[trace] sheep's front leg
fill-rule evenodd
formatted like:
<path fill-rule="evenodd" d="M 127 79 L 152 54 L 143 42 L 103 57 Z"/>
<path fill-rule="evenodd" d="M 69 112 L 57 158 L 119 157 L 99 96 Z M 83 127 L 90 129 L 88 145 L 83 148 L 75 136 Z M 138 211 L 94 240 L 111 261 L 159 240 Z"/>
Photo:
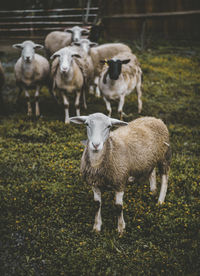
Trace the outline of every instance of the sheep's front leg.
<path fill-rule="evenodd" d="M 142 95 L 141 84 L 142 86 L 141 79 L 141 73 L 138 77 L 138 82 L 137 80 L 136 88 L 138 100 L 138 113 L 141 113 L 142 109 L 142 101 L 141 97 L 142 99 Z"/>
<path fill-rule="evenodd" d="M 123 109 L 125 98 L 125 94 L 122 94 L 120 97 L 118 108 L 118 112 L 120 116 L 120 120 L 123 120 Z"/>
<path fill-rule="evenodd" d="M 39 117 L 40 116 L 39 101 L 39 92 L 40 88 L 41 87 L 37 86 L 35 94 L 35 111 L 36 117 Z"/>
<path fill-rule="evenodd" d="M 80 116 L 80 99 L 81 93 L 79 92 L 77 92 L 76 95 L 75 103 L 76 113 L 77 116 Z"/>
<path fill-rule="evenodd" d="M 106 108 L 108 112 L 108 116 L 111 117 L 111 115 L 112 111 L 110 102 L 104 97 L 103 98 L 103 99 L 106 105 Z"/>
<path fill-rule="evenodd" d="M 95 77 L 94 82 L 96 88 L 95 89 L 95 96 L 98 98 L 100 98 L 101 93 L 98 85 L 99 81 L 99 77 Z"/>
<path fill-rule="evenodd" d="M 117 192 L 115 193 L 116 197 L 115 203 L 117 208 L 118 222 L 118 231 L 121 235 L 122 234 L 125 228 L 125 223 L 123 215 L 123 198 L 124 192 Z"/>
<path fill-rule="evenodd" d="M 27 90 L 25 91 L 25 95 L 27 103 L 27 115 L 30 117 L 32 114 L 32 109 L 30 101 L 30 96 Z"/>
<path fill-rule="evenodd" d="M 70 123 L 69 118 L 69 102 L 64 92 L 62 92 L 63 101 L 64 105 L 65 113 L 65 124 L 69 124 Z"/>
<path fill-rule="evenodd" d="M 101 193 L 100 189 L 96 187 L 92 187 L 92 188 L 94 195 L 94 201 L 98 203 L 98 210 L 95 216 L 95 222 L 93 228 L 94 231 L 99 232 L 101 231 L 102 220 L 101 217 Z"/>
<path fill-rule="evenodd" d="M 156 170 L 155 167 L 150 175 L 149 179 L 150 185 L 150 191 L 153 193 L 151 194 L 155 194 L 157 189 L 156 178 Z"/>

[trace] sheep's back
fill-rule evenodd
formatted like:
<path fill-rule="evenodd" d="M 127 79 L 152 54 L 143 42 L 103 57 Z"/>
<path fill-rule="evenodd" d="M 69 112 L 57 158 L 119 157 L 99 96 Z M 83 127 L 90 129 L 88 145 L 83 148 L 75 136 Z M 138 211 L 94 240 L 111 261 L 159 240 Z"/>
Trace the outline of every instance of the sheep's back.
<path fill-rule="evenodd" d="M 115 162 L 122 163 L 122 166 L 127 166 L 129 163 L 129 170 L 134 174 L 147 171 L 148 172 L 160 162 L 162 162 L 168 149 L 169 139 L 169 135 L 168 130 L 165 124 L 159 119 L 151 117 L 145 117 L 134 120 L 127 125 L 129 126 L 122 127 L 116 130 L 111 133 L 111 138 L 119 150 L 116 151 L 115 158 Z"/>
<path fill-rule="evenodd" d="M 50 55 L 51 55 L 60 49 L 67 46 L 71 44 L 71 34 L 67 33 L 68 32 L 57 31 L 53 31 L 46 36 L 45 41 L 45 47 L 48 51 Z"/>

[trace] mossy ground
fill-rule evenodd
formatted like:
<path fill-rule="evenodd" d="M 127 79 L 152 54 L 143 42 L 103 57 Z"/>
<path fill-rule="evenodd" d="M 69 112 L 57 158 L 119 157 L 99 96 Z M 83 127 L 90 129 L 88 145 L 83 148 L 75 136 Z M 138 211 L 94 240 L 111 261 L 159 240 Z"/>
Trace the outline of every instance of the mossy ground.
<path fill-rule="evenodd" d="M 55 104 L 45 88 L 42 90 L 40 102 L 43 116 L 39 121 L 27 119 L 25 98 L 21 97 L 18 103 L 15 102 L 17 93 L 13 73 L 13 63 L 16 59 L 17 54 L 2 58 L 7 80 L 3 93 L 5 106 L 0 125 L 0 229 L 0 270 L 2 276 L 43 275 L 47 276 L 64 275 L 200 275 L 200 218 L 199 214 L 200 208 L 200 120 L 199 112 L 200 102 L 200 44 L 194 43 L 189 46 L 181 42 L 167 45 L 157 43 L 142 53 L 133 48 L 139 58 L 143 72 L 143 115 L 155 116 L 163 119 L 169 128 L 173 154 L 166 203 L 162 206 L 156 206 L 158 193 L 155 198 L 150 195 L 148 182 L 129 184 L 124 197 L 124 214 L 127 227 L 124 235 L 120 238 L 116 230 L 117 221 L 114 215 L 114 194 L 110 192 L 104 194 L 102 211 L 103 223 L 102 233 L 98 235 L 92 232 L 94 216 L 94 206 L 92 190 L 81 179 L 79 168 L 83 147 L 81 143 L 87 136 L 84 127 L 70 124 L 66 126 L 63 122 L 64 116 L 62 109 Z M 126 100 L 124 112 L 128 114 L 127 121 L 137 117 L 137 100 L 136 93 L 132 93 Z M 90 95 L 88 101 L 88 111 L 82 113 L 105 112 L 105 107 L 102 99 L 97 99 Z M 115 107 L 113 117 L 118 117 Z M 74 115 L 73 105 L 70 113 Z"/>

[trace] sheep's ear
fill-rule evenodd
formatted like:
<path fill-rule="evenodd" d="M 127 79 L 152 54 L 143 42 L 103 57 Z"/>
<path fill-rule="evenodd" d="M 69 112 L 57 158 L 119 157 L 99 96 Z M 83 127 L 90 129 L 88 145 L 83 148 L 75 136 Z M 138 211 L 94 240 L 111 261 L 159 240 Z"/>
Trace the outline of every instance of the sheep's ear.
<path fill-rule="evenodd" d="M 72 122 L 78 124 L 84 124 L 88 117 L 89 116 L 76 116 L 78 117 L 73 117 L 69 118 L 70 122 Z"/>
<path fill-rule="evenodd" d="M 123 60 L 122 63 L 122 64 L 126 64 L 130 62 L 130 59 L 125 59 L 127 60 Z"/>
<path fill-rule="evenodd" d="M 23 49 L 23 48 L 22 44 L 13 44 L 12 47 L 18 49 Z"/>
<path fill-rule="evenodd" d="M 106 60 L 100 60 L 100 63 L 104 64 L 108 64 L 108 60 L 104 59 Z"/>
<path fill-rule="evenodd" d="M 92 47 L 98 46 L 98 43 L 92 42 L 89 44 L 91 48 Z"/>
<path fill-rule="evenodd" d="M 60 56 L 60 54 L 58 54 L 57 52 L 53 54 L 50 58 L 51 60 L 55 59 L 55 58 Z"/>
<path fill-rule="evenodd" d="M 45 47 L 43 45 L 39 44 L 35 44 L 34 47 L 34 49 L 43 49 Z"/>
<path fill-rule="evenodd" d="M 84 28 L 81 32 L 82 35 L 89 35 L 90 32 L 88 30 L 84 30 Z"/>
<path fill-rule="evenodd" d="M 74 32 L 70 29 L 65 29 L 64 31 L 67 32 L 72 33 Z"/>
<path fill-rule="evenodd" d="M 128 123 L 120 120 L 114 119 L 111 118 L 110 121 L 111 119 L 111 124 L 114 126 L 123 126 L 128 125 Z"/>
<path fill-rule="evenodd" d="M 82 57 L 78 54 L 73 54 L 72 57 L 80 58 Z"/>
<path fill-rule="evenodd" d="M 71 45 L 75 46 L 73 45 L 78 46 L 82 45 L 78 42 L 72 42 Z"/>

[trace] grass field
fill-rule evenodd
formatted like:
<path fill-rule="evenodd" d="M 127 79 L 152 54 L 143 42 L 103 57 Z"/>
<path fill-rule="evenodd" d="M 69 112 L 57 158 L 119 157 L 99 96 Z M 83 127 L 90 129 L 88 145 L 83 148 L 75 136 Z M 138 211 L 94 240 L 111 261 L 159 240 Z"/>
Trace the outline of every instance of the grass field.
<path fill-rule="evenodd" d="M 85 127 L 74 125 L 65 125 L 63 109 L 55 104 L 45 88 L 42 91 L 40 101 L 42 116 L 38 121 L 26 118 L 26 103 L 23 95 L 16 104 L 17 93 L 13 72 L 13 65 L 19 53 L 3 55 L 1 59 L 6 72 L 6 85 L 2 93 L 5 101 L 4 110 L 0 118 L 0 276 L 24 276 L 35 275 L 39 276 L 76 275 L 178 275 L 196 276 L 200 274 L 200 147 L 200 43 L 191 43 L 177 42 L 172 44 L 156 43 L 142 52 L 132 47 L 139 59 L 143 72 L 143 114 L 162 118 L 169 128 L 172 150 L 172 159 L 168 192 L 164 206 L 157 206 L 158 193 L 155 198 L 151 196 L 148 183 L 136 183 L 128 185 L 124 198 L 124 215 L 127 227 L 124 235 L 120 238 L 116 230 L 117 220 L 114 214 L 114 195 L 111 191 L 104 194 L 102 211 L 103 227 L 101 234 L 92 233 L 94 214 L 93 193 L 86 183 L 82 181 L 79 170 L 80 160 L 83 150 L 81 140 L 86 139 Z M 126 100 L 124 112 L 128 114 L 127 121 L 138 117 L 136 93 L 132 93 Z M 90 95 L 88 99 L 88 111 L 82 114 L 90 114 L 94 112 L 106 112 L 104 102 Z M 115 106 L 113 117 L 118 118 Z M 70 114 L 74 115 L 73 105 Z"/>

